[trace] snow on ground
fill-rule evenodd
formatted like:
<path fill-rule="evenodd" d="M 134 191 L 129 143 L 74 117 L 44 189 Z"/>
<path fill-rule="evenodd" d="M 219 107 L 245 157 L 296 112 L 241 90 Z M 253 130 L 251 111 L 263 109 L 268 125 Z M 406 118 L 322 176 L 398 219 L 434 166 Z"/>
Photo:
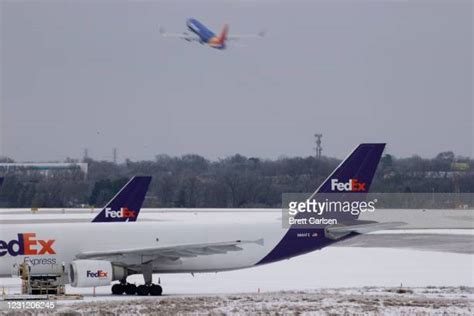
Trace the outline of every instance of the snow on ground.
<path fill-rule="evenodd" d="M 474 288 L 460 287 L 394 288 L 372 287 L 357 288 L 321 289 L 305 291 L 292 291 L 244 294 L 177 296 L 153 297 L 131 301 L 105 301 L 81 303 L 76 303 L 69 305 L 59 305 L 54 312 L 73 314 L 80 313 L 85 315 L 120 314 L 168 315 L 173 314 L 253 314 L 257 313 L 266 314 L 353 314 L 376 315 L 472 315 L 474 311 Z"/>

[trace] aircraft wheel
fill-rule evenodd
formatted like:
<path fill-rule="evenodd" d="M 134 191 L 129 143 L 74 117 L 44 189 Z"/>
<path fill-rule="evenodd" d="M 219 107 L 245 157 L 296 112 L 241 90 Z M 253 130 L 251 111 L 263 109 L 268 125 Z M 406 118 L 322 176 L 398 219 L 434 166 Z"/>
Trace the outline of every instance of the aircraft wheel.
<path fill-rule="evenodd" d="M 145 285 L 141 285 L 137 287 L 137 294 L 141 296 L 147 296 L 149 293 L 149 287 Z"/>
<path fill-rule="evenodd" d="M 112 294 L 117 295 L 122 295 L 125 291 L 125 286 L 121 284 L 114 284 L 111 289 L 112 290 Z"/>
<path fill-rule="evenodd" d="M 155 296 L 160 296 L 162 293 L 162 288 L 161 286 L 156 284 L 152 284 L 149 289 L 150 295 Z"/>
<path fill-rule="evenodd" d="M 125 293 L 128 295 L 135 295 L 137 292 L 137 288 L 135 284 L 130 284 L 130 283 L 125 286 Z"/>

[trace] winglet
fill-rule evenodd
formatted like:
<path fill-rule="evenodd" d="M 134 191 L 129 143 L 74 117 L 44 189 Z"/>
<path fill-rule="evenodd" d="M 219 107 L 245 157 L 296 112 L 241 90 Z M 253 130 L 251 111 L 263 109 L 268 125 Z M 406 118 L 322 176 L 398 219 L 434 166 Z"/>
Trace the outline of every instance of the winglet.
<path fill-rule="evenodd" d="M 151 176 L 135 176 L 113 197 L 96 217 L 91 222 L 117 222 L 136 221 L 151 180 Z"/>
<path fill-rule="evenodd" d="M 252 241 L 256 244 L 261 245 L 259 246 L 264 246 L 264 240 L 265 239 L 262 238 L 258 239 L 254 241 Z"/>

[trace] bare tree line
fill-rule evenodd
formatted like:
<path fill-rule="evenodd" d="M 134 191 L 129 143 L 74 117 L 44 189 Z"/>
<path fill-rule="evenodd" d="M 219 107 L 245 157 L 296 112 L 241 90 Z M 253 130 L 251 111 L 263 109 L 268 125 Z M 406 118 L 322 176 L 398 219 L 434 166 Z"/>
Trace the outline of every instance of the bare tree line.
<path fill-rule="evenodd" d="M 153 179 L 144 205 L 148 207 L 236 207 L 280 207 L 282 193 L 295 192 L 313 192 L 339 163 L 339 159 L 324 157 L 318 159 L 311 157 L 299 157 L 270 160 L 250 158 L 238 154 L 215 162 L 198 155 L 186 155 L 179 157 L 160 155 L 153 161 L 127 161 L 123 164 L 87 159 L 90 169 L 86 178 L 80 171 L 52 172 L 46 176 L 40 173 L 18 172 L 4 174 L 5 180 L 0 192 L 0 207 L 60 207 L 103 206 L 133 175 L 152 175 Z M 390 155 L 383 156 L 371 189 L 375 192 L 453 192 L 457 190 L 461 192 L 474 192 L 474 161 L 467 158 L 457 157 L 451 152 L 444 152 L 431 159 L 426 159 L 416 156 L 398 159 Z"/>

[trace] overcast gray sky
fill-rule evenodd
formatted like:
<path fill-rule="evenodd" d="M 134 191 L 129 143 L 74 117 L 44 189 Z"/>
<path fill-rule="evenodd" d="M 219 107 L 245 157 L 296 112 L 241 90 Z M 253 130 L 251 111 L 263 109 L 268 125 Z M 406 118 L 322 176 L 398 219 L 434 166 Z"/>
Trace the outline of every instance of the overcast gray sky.
<path fill-rule="evenodd" d="M 323 132 L 323 154 L 342 158 L 359 142 L 388 142 L 388 152 L 400 157 L 415 154 L 430 158 L 441 151 L 451 150 L 460 155 L 473 155 L 474 142 L 473 113 L 473 1 L 467 1 L 107 1 L 3 1 L 1 5 L 1 104 L 0 154 L 22 161 L 62 160 L 66 157 L 81 157 L 84 148 L 88 148 L 90 156 L 99 159 L 111 159 L 113 146 L 118 148 L 120 158 L 149 159 L 160 153 L 175 155 L 194 153 L 213 159 L 238 153 L 265 158 L 313 154 L 313 133 Z M 224 23 L 230 23 L 230 33 L 253 33 L 265 28 L 268 32 L 264 39 L 243 41 L 241 46 L 222 51 L 176 39 L 162 39 L 158 32 L 160 25 L 170 32 L 184 32 L 187 17 L 195 17 L 218 33 Z"/>

